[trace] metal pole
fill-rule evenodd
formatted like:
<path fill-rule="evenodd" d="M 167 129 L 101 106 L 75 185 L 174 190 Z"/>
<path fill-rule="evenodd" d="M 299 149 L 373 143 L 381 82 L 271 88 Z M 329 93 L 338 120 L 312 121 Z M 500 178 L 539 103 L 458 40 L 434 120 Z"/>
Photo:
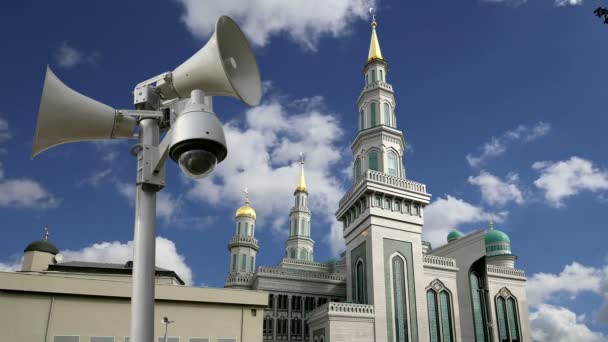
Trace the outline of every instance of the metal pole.
<path fill-rule="evenodd" d="M 130 334 L 132 342 L 154 342 L 154 311 L 155 289 L 155 248 L 156 226 L 156 194 L 158 188 L 147 186 L 138 174 L 138 181 L 136 191 L 135 224 L 134 235 L 134 254 L 132 280 L 131 318 Z M 138 153 L 138 173 L 142 173 L 145 153 L 151 153 L 145 149 L 146 145 L 158 146 L 159 140 L 159 125 L 155 119 L 142 119 L 139 124 L 140 143 L 142 146 Z"/>
<path fill-rule="evenodd" d="M 167 342 L 167 334 L 169 322 L 167 321 L 165 324 L 165 331 L 164 338 L 164 342 Z"/>

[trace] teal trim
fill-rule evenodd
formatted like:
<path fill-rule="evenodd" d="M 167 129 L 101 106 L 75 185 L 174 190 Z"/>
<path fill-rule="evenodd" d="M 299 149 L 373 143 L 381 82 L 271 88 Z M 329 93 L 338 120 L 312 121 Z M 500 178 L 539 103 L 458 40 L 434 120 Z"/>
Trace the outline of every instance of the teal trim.
<path fill-rule="evenodd" d="M 244 253 L 241 257 L 241 271 L 245 272 L 246 270 L 246 256 Z"/>
<path fill-rule="evenodd" d="M 370 126 L 373 127 L 377 126 L 378 125 L 377 121 L 376 104 L 377 103 L 373 102 L 370 105 L 370 119 L 371 123 Z"/>
<path fill-rule="evenodd" d="M 452 332 L 453 328 L 452 319 L 452 313 L 451 302 L 450 297 L 447 291 L 444 290 L 440 292 L 440 311 L 441 311 L 440 315 L 441 319 L 442 335 L 442 342 L 452 342 Z"/>
<path fill-rule="evenodd" d="M 390 111 L 388 103 L 384 103 L 383 105 L 384 113 L 384 125 L 389 126 L 391 126 L 390 119 Z"/>
<path fill-rule="evenodd" d="M 379 171 L 378 160 L 378 152 L 376 151 L 372 151 L 368 153 L 368 159 L 369 167 L 368 167 L 370 170 Z"/>
<path fill-rule="evenodd" d="M 499 341 L 504 342 L 509 342 L 507 327 L 507 322 L 505 306 L 505 299 L 499 296 L 496 300 L 496 305 L 497 317 L 499 332 Z"/>
<path fill-rule="evenodd" d="M 486 340 L 484 332 L 486 328 L 483 317 L 483 310 L 481 302 L 480 289 L 480 281 L 479 277 L 476 272 L 470 272 L 470 284 L 472 300 L 473 308 L 473 316 L 475 335 L 477 342 L 485 342 Z"/>
<path fill-rule="evenodd" d="M 364 241 L 356 247 L 351 251 L 351 270 L 357 270 L 357 261 L 361 260 L 365 266 L 366 262 L 366 241 Z M 352 300 L 358 301 L 357 294 L 357 287 L 358 281 L 357 276 L 357 272 L 351 272 L 351 286 Z M 365 288 L 365 293 L 364 297 L 365 301 L 363 303 L 368 303 L 367 289 Z M 366 287 L 367 281 L 367 275 L 365 272 L 363 276 L 363 281 Z"/>
<path fill-rule="evenodd" d="M 392 285 L 390 279 L 392 268 L 392 264 L 390 258 L 392 254 L 399 253 L 405 260 L 407 267 L 406 279 L 408 286 L 407 296 L 409 299 L 409 306 L 407 309 L 409 315 L 410 325 L 410 336 L 412 342 L 419 342 L 418 333 L 415 284 L 415 278 L 413 268 L 413 261 L 412 246 L 410 242 L 384 238 L 383 241 L 385 285 L 385 289 L 387 326 L 387 333 L 388 341 L 394 341 L 393 337 L 394 327 L 394 321 L 391 302 L 393 304 Z"/>
<path fill-rule="evenodd" d="M 430 341 L 433 342 L 439 342 L 439 334 L 440 336 L 439 328 L 439 324 L 437 304 L 437 299 L 435 291 L 431 290 L 427 290 L 427 305 L 429 321 Z"/>
<path fill-rule="evenodd" d="M 507 304 L 508 318 L 510 331 L 511 341 L 515 342 L 520 341 L 519 334 L 518 322 L 519 322 L 518 316 L 517 307 L 513 298 L 507 298 Z"/>
<path fill-rule="evenodd" d="M 300 235 L 305 235 L 305 220 L 303 217 L 301 220 L 300 234 L 299 232 Z"/>
<path fill-rule="evenodd" d="M 251 256 L 251 260 L 250 271 L 252 273 L 254 272 L 255 258 L 254 256 Z"/>
<path fill-rule="evenodd" d="M 408 319 L 406 309 L 408 304 L 406 294 L 405 273 L 407 270 L 404 261 L 400 256 L 397 255 L 392 257 L 391 263 L 392 265 L 394 305 L 395 311 L 396 338 L 395 342 L 408 342 L 408 326 L 407 321 Z"/>

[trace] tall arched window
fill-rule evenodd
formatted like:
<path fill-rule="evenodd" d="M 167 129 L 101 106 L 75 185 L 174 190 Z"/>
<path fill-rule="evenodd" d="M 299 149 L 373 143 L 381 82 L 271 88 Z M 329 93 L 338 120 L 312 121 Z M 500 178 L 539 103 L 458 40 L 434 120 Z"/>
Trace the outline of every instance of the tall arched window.
<path fill-rule="evenodd" d="M 385 102 L 383 105 L 384 123 L 384 125 L 388 126 L 392 126 L 390 122 L 390 109 L 389 104 Z"/>
<path fill-rule="evenodd" d="M 427 302 L 429 323 L 430 337 L 430 342 L 440 342 L 439 318 L 438 313 L 437 296 L 435 291 L 431 289 L 427 291 Z"/>
<path fill-rule="evenodd" d="M 370 127 L 374 127 L 378 124 L 376 108 L 376 104 L 375 102 L 371 102 L 370 105 L 370 118 L 371 124 L 370 122 Z"/>
<path fill-rule="evenodd" d="M 305 220 L 303 217 L 301 220 L 301 225 L 299 235 L 304 235 L 305 224 Z"/>
<path fill-rule="evenodd" d="M 499 292 L 495 299 L 497 320 L 499 333 L 499 342 L 520 342 L 519 325 L 519 318 L 516 299 L 507 288 L 502 288 Z"/>
<path fill-rule="evenodd" d="M 473 316 L 475 335 L 474 333 L 477 342 L 486 342 L 486 332 L 487 326 L 484 318 L 484 314 L 485 306 L 483 302 L 483 289 L 481 279 L 477 272 L 474 271 L 470 273 L 470 283 L 472 300 L 473 310 Z"/>
<path fill-rule="evenodd" d="M 427 302 L 430 336 L 430 341 L 435 342 L 453 342 L 452 304 L 449 291 L 439 279 L 435 279 L 427 288 Z"/>
<path fill-rule="evenodd" d="M 255 257 L 253 256 L 251 256 L 251 261 L 250 259 L 251 263 L 250 268 L 250 272 L 253 273 L 254 271 Z"/>
<path fill-rule="evenodd" d="M 372 70 L 372 82 L 375 82 L 376 80 L 376 71 L 374 70 Z"/>
<path fill-rule="evenodd" d="M 293 219 L 292 222 L 291 236 L 294 236 L 296 233 L 297 219 Z"/>
<path fill-rule="evenodd" d="M 296 259 L 296 251 L 295 249 L 291 249 L 290 252 L 290 258 L 292 259 Z"/>
<path fill-rule="evenodd" d="M 241 271 L 245 272 L 246 270 L 246 255 L 244 254 L 242 254 L 241 259 Z"/>
<path fill-rule="evenodd" d="M 397 176 L 397 157 L 395 153 L 393 152 L 389 152 L 387 156 L 388 162 L 387 173 L 392 176 Z"/>
<path fill-rule="evenodd" d="M 368 155 L 368 168 L 371 170 L 377 171 L 379 170 L 378 161 L 378 152 L 376 151 L 371 151 Z"/>
<path fill-rule="evenodd" d="M 365 304 L 367 303 L 366 294 L 365 270 L 363 260 L 358 260 L 356 267 L 356 299 L 357 303 L 361 303 Z"/>
<path fill-rule="evenodd" d="M 384 81 L 383 71 L 381 68 L 379 71 L 379 77 L 380 81 Z"/>
<path fill-rule="evenodd" d="M 362 173 L 362 165 L 360 157 L 359 159 L 358 157 L 355 163 L 355 181 L 359 179 L 361 177 Z"/>
<path fill-rule="evenodd" d="M 360 114 L 360 130 L 364 130 L 365 128 L 365 124 L 364 111 L 365 110 L 361 109 Z"/>
<path fill-rule="evenodd" d="M 440 307 L 440 313 L 442 332 L 442 342 L 452 342 L 453 338 L 452 331 L 453 333 L 452 314 L 452 306 L 450 297 L 449 293 L 445 290 L 440 292 L 440 302 L 439 300 Z"/>
<path fill-rule="evenodd" d="M 237 235 L 239 235 L 240 237 L 241 233 L 241 222 L 238 222 L 237 227 Z"/>
<path fill-rule="evenodd" d="M 393 289 L 394 321 L 396 342 L 409 342 L 407 307 L 408 308 L 407 298 L 406 289 L 407 291 L 406 282 L 407 281 L 406 274 L 407 270 L 404 259 L 399 256 L 394 256 L 391 263 L 392 267 L 392 276 L 393 280 L 392 285 Z"/>
<path fill-rule="evenodd" d="M 237 255 L 235 254 L 233 254 L 232 259 L 232 271 L 236 271 L 237 263 Z"/>
<path fill-rule="evenodd" d="M 367 74 L 366 75 L 365 77 L 366 85 L 370 84 L 369 83 L 369 78 Z"/>

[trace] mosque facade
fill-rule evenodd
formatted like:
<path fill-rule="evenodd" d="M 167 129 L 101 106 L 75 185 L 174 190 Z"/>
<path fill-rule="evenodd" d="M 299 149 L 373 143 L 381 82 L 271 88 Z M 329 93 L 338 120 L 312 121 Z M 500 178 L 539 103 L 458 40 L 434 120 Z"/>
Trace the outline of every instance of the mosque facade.
<path fill-rule="evenodd" d="M 424 225 L 424 209 L 431 199 L 425 185 L 408 179 L 404 163 L 405 137 L 397 125 L 395 93 L 388 79 L 388 64 L 382 55 L 376 31 L 377 23 L 374 18 L 368 57 L 363 69 L 364 86 L 357 100 L 358 133 L 351 145 L 353 156 L 353 185 L 339 202 L 335 217 L 342 223 L 346 249 L 339 260 L 325 263 L 314 261 L 314 241 L 310 238 L 313 214 L 308 205 L 308 191 L 305 181 L 303 160 L 292 207 L 289 213 L 289 235 L 285 243 L 285 255 L 277 266 L 256 266 L 255 262 L 259 247 L 255 234 L 256 213 L 248 199 L 237 211 L 235 233 L 229 243 L 230 267 L 224 287 L 264 291 L 270 294 L 263 316 L 263 341 L 355 342 L 359 341 L 430 342 L 510 342 L 531 341 L 524 271 L 515 267 L 516 256 L 511 253 L 510 238 L 490 223 L 489 227 L 465 235 L 456 230 L 449 233 L 446 244 L 435 249 L 421 238 Z"/>

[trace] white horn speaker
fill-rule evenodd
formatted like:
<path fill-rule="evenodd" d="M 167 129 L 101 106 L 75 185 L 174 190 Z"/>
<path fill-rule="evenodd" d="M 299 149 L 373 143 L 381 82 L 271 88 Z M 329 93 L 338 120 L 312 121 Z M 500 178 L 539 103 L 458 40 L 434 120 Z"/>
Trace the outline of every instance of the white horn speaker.
<path fill-rule="evenodd" d="M 68 142 L 116 138 L 132 138 L 136 122 L 132 117 L 118 115 L 115 109 L 81 94 L 68 87 L 47 67 L 42 96 L 38 114 L 38 119 L 32 151 L 32 158 L 41 152 L 51 147 Z"/>
<path fill-rule="evenodd" d="M 250 106 L 259 104 L 262 92 L 260 76 L 255 57 L 245 36 L 235 22 L 227 16 L 223 16 L 218 19 L 215 32 L 205 46 L 195 54 L 175 69 L 172 73 L 172 85 L 178 96 L 183 98 L 190 97 L 191 90 L 202 89 L 206 95 L 215 96 L 232 96 L 240 99 Z"/>

